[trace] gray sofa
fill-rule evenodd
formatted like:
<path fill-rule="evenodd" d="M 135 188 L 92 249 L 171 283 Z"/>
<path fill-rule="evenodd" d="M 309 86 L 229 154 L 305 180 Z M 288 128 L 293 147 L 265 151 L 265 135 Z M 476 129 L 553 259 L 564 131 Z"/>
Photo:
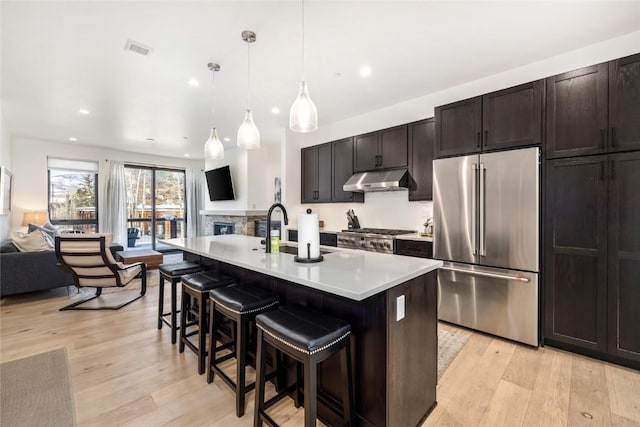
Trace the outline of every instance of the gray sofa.
<path fill-rule="evenodd" d="M 47 290 L 63 286 L 73 285 L 73 276 L 59 267 L 55 251 L 31 252 L 19 252 L 10 241 L 4 241 L 0 247 L 0 297 L 37 291 Z M 115 252 L 123 250 L 121 245 L 114 243 L 110 248 L 115 257 Z"/>

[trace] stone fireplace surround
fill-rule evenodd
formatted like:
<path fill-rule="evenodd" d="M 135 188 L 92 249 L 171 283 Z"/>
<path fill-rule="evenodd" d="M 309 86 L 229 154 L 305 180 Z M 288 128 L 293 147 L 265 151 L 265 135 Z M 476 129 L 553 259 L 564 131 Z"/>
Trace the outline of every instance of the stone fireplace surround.
<path fill-rule="evenodd" d="M 214 222 L 223 222 L 234 223 L 235 233 L 236 234 L 255 236 L 255 220 L 265 220 L 267 212 L 255 211 L 250 212 L 244 211 L 240 211 L 237 213 L 227 211 L 218 213 L 214 211 L 201 211 L 200 213 L 203 217 L 204 235 L 213 235 L 214 233 L 213 226 Z"/>

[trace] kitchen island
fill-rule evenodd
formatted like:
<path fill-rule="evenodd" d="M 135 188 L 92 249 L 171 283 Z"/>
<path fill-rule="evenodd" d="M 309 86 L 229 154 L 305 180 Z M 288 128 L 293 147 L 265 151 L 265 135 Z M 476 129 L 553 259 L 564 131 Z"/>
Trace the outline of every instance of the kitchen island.
<path fill-rule="evenodd" d="M 282 304 L 299 304 L 315 308 L 327 314 L 349 321 L 352 327 L 352 352 L 354 376 L 354 411 L 357 425 L 376 426 L 416 426 L 428 415 L 436 404 L 437 358 L 437 269 L 443 264 L 439 261 L 322 246 L 325 261 L 313 264 L 295 263 L 293 254 L 283 252 L 266 254 L 259 238 L 239 235 L 222 235 L 163 240 L 162 243 L 184 250 L 188 260 L 196 261 L 236 278 L 239 284 L 250 283 L 278 293 Z M 320 418 L 333 425 L 340 424 L 341 393 L 340 382 L 340 363 L 336 356 L 324 361 L 318 372 L 318 413 Z"/>

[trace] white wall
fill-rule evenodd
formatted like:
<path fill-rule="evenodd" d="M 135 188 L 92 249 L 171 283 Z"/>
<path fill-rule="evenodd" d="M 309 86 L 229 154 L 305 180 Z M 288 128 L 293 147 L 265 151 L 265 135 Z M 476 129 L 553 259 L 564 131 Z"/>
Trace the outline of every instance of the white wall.
<path fill-rule="evenodd" d="M 25 210 L 47 210 L 47 156 L 54 157 L 80 160 L 97 161 L 99 165 L 99 203 L 103 206 L 104 201 L 102 197 L 105 193 L 105 178 L 108 173 L 107 159 L 149 165 L 164 166 L 178 168 L 192 168 L 198 172 L 203 169 L 204 163 L 200 160 L 191 160 L 180 158 L 172 158 L 134 153 L 72 144 L 68 144 L 24 138 L 13 137 L 12 143 L 13 185 L 14 192 L 11 223 L 11 230 L 19 229 L 21 225 L 22 215 Z"/>
<path fill-rule="evenodd" d="M 0 99 L 0 166 L 4 166 L 11 172 L 13 172 L 12 166 L 11 143 L 11 138 L 9 129 L 6 126 L 2 110 L 2 104 Z M 11 217 L 15 214 L 13 208 L 11 214 L 5 215 L 0 215 L 0 241 L 7 239 L 10 228 Z M 15 186 L 13 191 L 15 194 Z"/>
<path fill-rule="evenodd" d="M 422 230 L 426 217 L 432 215 L 432 202 L 408 202 L 406 191 L 387 193 L 366 193 L 364 204 L 333 204 L 301 205 L 300 188 L 300 148 L 318 144 L 418 120 L 433 116 L 434 107 L 456 101 L 558 74 L 567 71 L 640 52 L 640 30 L 627 35 L 602 42 L 501 73 L 434 93 L 422 96 L 342 121 L 321 127 L 314 134 L 297 134 L 287 131 L 282 164 L 286 169 L 286 179 L 283 190 L 286 194 L 286 206 L 295 226 L 296 214 L 302 213 L 309 207 L 319 213 L 319 218 L 325 221 L 325 230 L 340 230 L 347 226 L 345 211 L 353 208 L 363 227 L 378 227 Z M 322 111 L 318 111 L 321 123 Z"/>
<path fill-rule="evenodd" d="M 264 210 L 268 209 L 273 202 L 274 186 L 274 179 L 280 172 L 280 143 L 275 143 L 261 145 L 260 149 L 246 150 L 237 148 L 225 150 L 225 159 L 217 160 L 206 160 L 206 171 L 228 165 L 231 172 L 235 196 L 235 200 L 229 201 L 210 201 L 206 195 L 204 210 L 212 211 L 221 210 L 227 211 Z"/>

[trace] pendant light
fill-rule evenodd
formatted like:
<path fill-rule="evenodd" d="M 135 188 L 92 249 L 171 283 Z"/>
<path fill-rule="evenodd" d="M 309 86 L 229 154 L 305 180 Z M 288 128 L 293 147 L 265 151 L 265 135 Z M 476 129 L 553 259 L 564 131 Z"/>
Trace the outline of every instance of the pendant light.
<path fill-rule="evenodd" d="M 215 126 L 211 128 L 210 135 L 205 144 L 204 149 L 205 159 L 224 159 L 224 147 L 217 134 L 217 130 Z M 213 75 L 212 85 L 212 89 L 215 90 L 215 72 L 220 71 L 220 66 L 215 63 L 208 63 L 208 68 L 212 71 Z M 215 106 L 213 106 L 212 111 L 212 116 L 216 115 L 215 114 Z M 211 105 L 214 105 L 213 101 Z"/>
<path fill-rule="evenodd" d="M 248 49 L 247 94 L 247 109 L 245 113 L 244 119 L 237 132 L 237 145 L 242 148 L 249 149 L 260 148 L 260 133 L 254 122 L 250 106 L 250 87 L 249 83 L 250 71 L 250 59 L 249 50 L 250 44 L 256 41 L 256 34 L 252 31 L 246 30 L 242 32 L 242 39 L 247 43 Z"/>
<path fill-rule="evenodd" d="M 318 127 L 318 116 L 316 107 L 309 95 L 307 84 L 304 78 L 305 65 L 304 46 L 304 0 L 302 0 L 302 78 L 299 87 L 299 92 L 290 109 L 290 130 L 295 132 L 306 133 L 316 131 Z"/>

